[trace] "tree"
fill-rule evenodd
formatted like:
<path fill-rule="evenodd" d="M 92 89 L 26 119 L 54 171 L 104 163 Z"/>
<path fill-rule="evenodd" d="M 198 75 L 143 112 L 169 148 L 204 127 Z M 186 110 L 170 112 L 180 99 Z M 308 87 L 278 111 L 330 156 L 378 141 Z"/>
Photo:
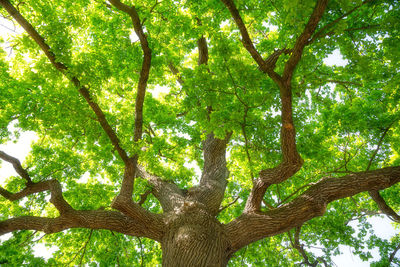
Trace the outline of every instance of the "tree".
<path fill-rule="evenodd" d="M 129 0 L 87 1 L 18 1 L 0 0 L 2 16 L 20 25 L 25 31 L 10 41 L 13 51 L 11 57 L 2 52 L 0 78 L 0 143 L 17 140 L 20 132 L 33 131 L 38 137 L 24 163 L 2 150 L 0 159 L 12 164 L 19 176 L 9 177 L 0 190 L 1 211 L 0 234 L 14 233 L 1 247 L 1 262 L 12 264 L 80 264 L 96 262 L 103 266 L 155 265 L 162 262 L 163 266 L 220 266 L 250 263 L 256 266 L 284 266 L 296 263 L 312 266 L 331 264 L 340 244 L 353 246 L 356 253 L 366 260 L 372 256 L 362 248 L 379 247 L 382 257 L 377 266 L 398 262 L 399 235 L 387 242 L 370 233 L 367 216 L 384 214 L 399 223 L 400 139 L 399 117 L 400 81 L 400 2 L 391 0 L 243 1 L 137 1 Z M 39 235 L 42 241 L 60 248 L 47 262 L 32 255 L 32 242 Z M 343 66 L 329 65 L 323 60 L 335 51 L 340 51 L 347 63 Z M 348 223 L 358 219 L 360 230 L 356 236 Z M 322 247 L 322 256 L 316 256 L 308 247 Z M 155 92 L 161 88 L 169 91 L 157 97 Z M 201 174 L 196 176 L 195 166 L 200 166 Z"/>

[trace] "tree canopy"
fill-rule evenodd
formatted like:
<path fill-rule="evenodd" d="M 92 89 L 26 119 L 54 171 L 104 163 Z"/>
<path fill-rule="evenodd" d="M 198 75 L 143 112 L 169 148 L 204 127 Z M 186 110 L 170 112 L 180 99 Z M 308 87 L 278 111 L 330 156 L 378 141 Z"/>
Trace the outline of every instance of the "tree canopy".
<path fill-rule="evenodd" d="M 17 141 L 23 132 L 32 131 L 38 136 L 25 160 L 15 158 L 12 154 L 0 151 L 1 164 L 12 164 L 18 176 L 0 177 L 0 234 L 13 233 L 0 247 L 0 263 L 40 265 L 147 266 L 164 265 L 170 267 L 183 250 L 202 251 L 199 239 L 212 240 L 210 250 L 198 255 L 204 259 L 202 267 L 214 262 L 216 266 L 292 266 L 299 263 L 310 266 L 332 266 L 332 256 L 339 254 L 339 245 L 349 245 L 363 261 L 371 258 L 371 249 L 378 247 L 381 257 L 374 266 L 399 265 L 400 234 L 389 240 L 380 239 L 372 231 L 367 217 L 380 214 L 389 217 L 399 228 L 400 194 L 400 2 L 393 0 L 247 0 L 181 0 L 90 0 L 65 1 L 23 0 L 0 0 L 0 15 L 13 22 L 24 31 L 0 42 L 13 51 L 0 50 L 0 144 Z M 58 248 L 48 260 L 35 257 L 32 248 L 38 242 Z M 334 53 L 342 55 L 345 64 L 327 63 L 326 59 Z M 358 222 L 358 233 L 349 223 Z"/>

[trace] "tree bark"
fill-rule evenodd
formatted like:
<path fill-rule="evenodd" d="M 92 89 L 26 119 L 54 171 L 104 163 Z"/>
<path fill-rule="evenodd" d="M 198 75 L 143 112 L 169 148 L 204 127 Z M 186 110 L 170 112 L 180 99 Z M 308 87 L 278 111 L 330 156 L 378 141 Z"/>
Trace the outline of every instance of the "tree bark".
<path fill-rule="evenodd" d="M 166 220 L 167 230 L 161 243 L 163 254 L 163 266 L 169 267 L 190 266 L 226 266 L 230 257 L 230 248 L 228 240 L 226 236 L 224 227 L 216 218 L 205 209 L 202 203 L 186 201 L 179 210 L 170 213 L 165 216 Z"/>

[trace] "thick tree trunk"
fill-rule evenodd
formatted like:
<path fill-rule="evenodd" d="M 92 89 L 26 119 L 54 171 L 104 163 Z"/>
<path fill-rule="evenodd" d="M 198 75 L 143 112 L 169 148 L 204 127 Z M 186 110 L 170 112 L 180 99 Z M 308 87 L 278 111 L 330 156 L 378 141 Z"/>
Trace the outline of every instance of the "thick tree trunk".
<path fill-rule="evenodd" d="M 229 259 L 230 253 L 229 244 L 224 233 L 224 228 L 215 217 L 209 214 L 204 208 L 203 204 L 196 202 L 185 202 L 180 209 L 172 211 L 166 222 L 167 226 L 166 233 L 162 241 L 163 261 L 163 266 L 173 267 L 186 266 L 226 266 Z"/>

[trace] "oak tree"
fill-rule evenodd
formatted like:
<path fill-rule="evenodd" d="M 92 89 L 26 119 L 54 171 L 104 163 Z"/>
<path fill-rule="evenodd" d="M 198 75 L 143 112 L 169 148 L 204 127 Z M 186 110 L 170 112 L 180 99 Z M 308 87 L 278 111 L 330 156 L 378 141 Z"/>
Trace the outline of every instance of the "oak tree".
<path fill-rule="evenodd" d="M 12 164 L 18 176 L 1 177 L 0 200 L 0 234 L 9 234 L 0 247 L 0 261 L 5 264 L 119 266 L 218 266 L 250 264 L 254 266 L 331 265 L 340 245 L 350 245 L 364 261 L 372 257 L 368 249 L 379 248 L 381 257 L 375 264 L 381 266 L 398 263 L 399 235 L 390 240 L 384 240 L 371 233 L 368 216 L 383 214 L 399 224 L 400 139 L 399 112 L 400 86 L 400 2 L 393 0 L 248 0 L 181 0 L 80 0 L 74 1 L 0 0 L 2 17 L 14 22 L 23 32 L 3 41 L 13 48 L 11 52 L 1 52 L 0 73 L 0 143 L 15 142 L 24 131 L 34 132 L 37 136 L 25 161 L 0 150 L 2 164 Z M 42 242 L 57 249 L 49 259 L 35 258 L 32 247 L 36 242 Z M 326 59 L 333 53 L 342 55 L 344 64 L 328 63 Z M 350 221 L 359 221 L 359 231 L 355 234 Z"/>

